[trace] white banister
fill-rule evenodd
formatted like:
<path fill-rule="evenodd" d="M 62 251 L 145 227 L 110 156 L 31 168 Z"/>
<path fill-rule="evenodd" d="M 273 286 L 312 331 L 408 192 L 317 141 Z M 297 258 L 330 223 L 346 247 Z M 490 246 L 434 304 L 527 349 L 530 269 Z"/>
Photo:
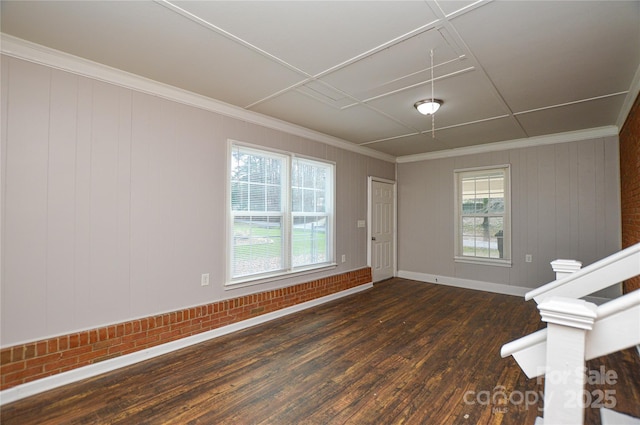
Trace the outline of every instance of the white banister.
<path fill-rule="evenodd" d="M 582 397 L 586 378 L 583 372 L 585 361 L 586 332 L 592 329 L 596 316 L 597 305 L 582 300 L 560 297 L 554 297 L 546 300 L 538 306 L 543 321 L 547 322 L 547 343 L 544 402 L 544 422 L 548 424 L 581 425 L 584 420 L 584 411 L 582 403 Z"/>
<path fill-rule="evenodd" d="M 591 331 L 587 335 L 585 349 L 585 360 L 589 360 L 628 348 L 640 344 L 640 289 L 624 295 L 597 307 L 596 318 Z M 542 375 L 546 369 L 547 335 L 548 330 L 545 328 L 503 345 L 501 352 L 501 357 L 513 356 L 525 374 L 529 379 Z"/>
<path fill-rule="evenodd" d="M 547 335 L 547 329 L 545 328 L 506 344 L 501 347 L 501 357 L 504 358 L 512 355 L 520 367 L 529 379 L 539 376 L 543 373 L 546 363 L 546 355 L 547 349 L 546 345 Z"/>
<path fill-rule="evenodd" d="M 587 336 L 587 341 L 585 349 L 585 359 L 589 360 L 638 345 L 640 341 L 640 289 L 624 295 L 598 307 L 596 312 L 598 317 L 592 329 Z"/>
<path fill-rule="evenodd" d="M 581 269 L 580 263 L 572 260 L 555 260 L 552 264 L 558 280 L 526 293 L 525 300 L 535 299 L 543 321 L 547 322 L 547 328 L 506 344 L 501 349 L 501 357 L 513 356 L 527 376 L 531 378 L 545 374 L 545 418 L 536 418 L 536 425 L 551 424 L 582 424 L 584 419 L 583 394 L 586 377 L 584 373 L 585 361 L 635 346 L 640 346 L 640 290 L 623 295 L 600 306 L 578 299 L 616 284 L 624 280 L 640 275 L 640 243 Z M 603 425 L 619 420 L 623 416 L 613 412 L 602 412 Z M 627 417 L 633 422 L 623 422 L 636 424 L 638 419 Z"/>
<path fill-rule="evenodd" d="M 525 300 L 534 299 L 539 304 L 546 298 L 552 296 L 558 296 L 574 298 L 581 298 L 635 276 L 640 275 L 640 243 L 638 243 L 581 269 L 558 280 L 549 283 L 526 293 Z"/>

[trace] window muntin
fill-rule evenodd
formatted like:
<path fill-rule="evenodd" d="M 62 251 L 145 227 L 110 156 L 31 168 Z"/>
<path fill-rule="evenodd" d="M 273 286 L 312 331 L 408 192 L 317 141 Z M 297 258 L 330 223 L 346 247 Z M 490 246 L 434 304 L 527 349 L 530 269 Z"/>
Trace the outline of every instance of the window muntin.
<path fill-rule="evenodd" d="M 509 166 L 501 166 L 495 168 L 456 170 L 456 260 L 465 261 L 510 264 L 510 229 L 509 210 L 510 206 L 509 195 Z"/>
<path fill-rule="evenodd" d="M 324 266 L 333 262 L 333 189 L 334 165 L 326 163 L 258 149 L 234 143 L 231 148 L 230 183 L 231 229 L 229 282 L 233 283 L 294 272 L 299 270 Z"/>

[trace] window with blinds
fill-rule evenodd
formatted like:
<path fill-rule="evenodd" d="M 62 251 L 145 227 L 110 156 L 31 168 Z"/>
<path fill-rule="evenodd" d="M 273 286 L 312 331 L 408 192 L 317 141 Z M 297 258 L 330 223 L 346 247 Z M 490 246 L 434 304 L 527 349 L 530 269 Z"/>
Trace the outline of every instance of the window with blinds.
<path fill-rule="evenodd" d="M 231 150 L 230 180 L 231 230 L 230 281 L 236 281 L 288 273 L 303 269 L 326 265 L 333 262 L 332 248 L 333 240 L 333 188 L 334 168 L 332 164 L 254 148 L 233 143 Z"/>
<path fill-rule="evenodd" d="M 502 166 L 494 168 L 490 168 L 459 170 L 455 170 L 456 184 L 456 260 L 502 264 L 510 264 L 510 233 L 509 166 Z"/>

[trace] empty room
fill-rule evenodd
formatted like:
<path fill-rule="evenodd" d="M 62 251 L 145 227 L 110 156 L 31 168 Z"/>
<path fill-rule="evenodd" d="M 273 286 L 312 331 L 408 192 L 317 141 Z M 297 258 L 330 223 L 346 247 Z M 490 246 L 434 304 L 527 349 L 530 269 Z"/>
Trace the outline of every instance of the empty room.
<path fill-rule="evenodd" d="M 640 424 L 640 12 L 640 1 L 451 1 L 445 0 L 371 1 L 57 1 L 1 0 L 0 5 L 1 148 L 0 273 L 0 423 L 5 424 L 396 424 L 611 425 Z"/>

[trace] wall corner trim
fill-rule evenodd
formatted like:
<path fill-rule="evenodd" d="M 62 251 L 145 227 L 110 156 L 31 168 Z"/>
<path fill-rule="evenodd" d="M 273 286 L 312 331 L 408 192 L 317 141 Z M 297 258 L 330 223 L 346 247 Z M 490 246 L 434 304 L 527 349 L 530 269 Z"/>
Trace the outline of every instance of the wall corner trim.
<path fill-rule="evenodd" d="M 628 91 L 616 122 L 617 125 L 621 130 L 630 113 L 635 101 L 640 94 L 640 67 L 638 67 L 635 74 L 630 87 Z"/>

